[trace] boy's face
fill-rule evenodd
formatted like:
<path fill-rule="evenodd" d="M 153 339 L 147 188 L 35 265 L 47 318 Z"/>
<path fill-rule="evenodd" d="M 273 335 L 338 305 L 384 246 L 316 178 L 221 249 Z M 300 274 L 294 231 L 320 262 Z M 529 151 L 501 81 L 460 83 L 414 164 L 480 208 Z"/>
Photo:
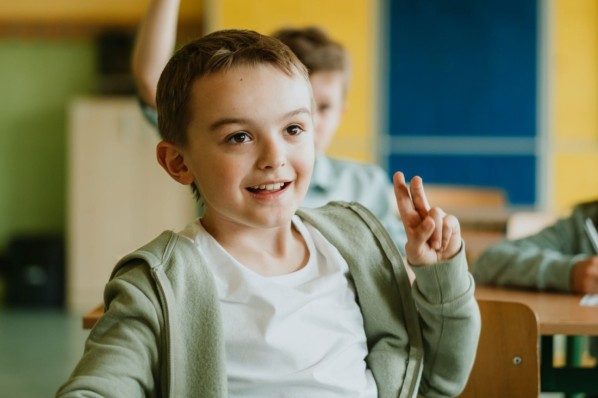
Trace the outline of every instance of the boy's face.
<path fill-rule="evenodd" d="M 240 226 L 259 227 L 272 227 L 288 225 L 292 216 L 303 199 L 308 187 L 314 163 L 314 145 L 312 111 L 312 95 L 307 81 L 300 75 L 289 76 L 269 64 L 252 66 L 239 66 L 225 72 L 218 72 L 201 78 L 194 82 L 191 92 L 189 104 L 192 117 L 187 130 L 188 144 L 182 151 L 185 164 L 192 175 L 205 204 L 205 212 L 202 222 L 208 230 L 227 224 L 236 228 Z"/>
<path fill-rule="evenodd" d="M 317 152 L 325 152 L 338 128 L 345 109 L 345 102 L 344 98 L 345 90 L 345 77 L 343 71 L 321 71 L 310 74 L 310 78 L 316 107 L 314 114 L 315 144 Z"/>

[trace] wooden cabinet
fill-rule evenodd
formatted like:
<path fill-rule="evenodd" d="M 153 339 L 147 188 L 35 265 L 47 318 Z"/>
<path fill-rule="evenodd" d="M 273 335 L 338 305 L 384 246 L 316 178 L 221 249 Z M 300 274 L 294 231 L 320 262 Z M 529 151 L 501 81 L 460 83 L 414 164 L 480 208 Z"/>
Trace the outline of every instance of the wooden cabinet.
<path fill-rule="evenodd" d="M 156 130 L 144 120 L 135 98 L 80 98 L 72 102 L 69 112 L 68 172 L 69 176 L 68 187 L 67 289 L 66 294 L 68 308 L 81 313 L 91 310 L 102 301 L 104 287 L 114 266 L 119 258 L 144 244 L 166 229 L 179 230 L 195 217 L 196 207 L 190 188 L 179 184 L 170 178 L 156 161 L 155 148 L 159 138 Z"/>

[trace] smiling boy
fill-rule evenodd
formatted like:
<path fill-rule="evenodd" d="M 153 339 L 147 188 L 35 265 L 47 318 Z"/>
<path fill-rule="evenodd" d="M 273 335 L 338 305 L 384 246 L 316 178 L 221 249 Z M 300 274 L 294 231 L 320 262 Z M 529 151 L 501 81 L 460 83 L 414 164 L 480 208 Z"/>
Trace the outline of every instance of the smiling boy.
<path fill-rule="evenodd" d="M 263 275 L 283 274 L 300 268 L 305 264 L 304 245 L 298 235 L 288 228 L 288 222 L 300 204 L 308 187 L 314 160 L 313 130 L 311 113 L 312 103 L 310 89 L 304 77 L 296 71 L 289 71 L 290 75 L 283 73 L 275 66 L 249 64 L 201 77 L 192 83 L 189 107 L 192 111 L 187 131 L 187 143 L 183 147 L 164 140 L 158 145 L 158 156 L 161 164 L 174 179 L 185 185 L 195 183 L 204 203 L 205 213 L 200 223 L 224 248 L 243 264 Z M 212 93 L 208 95 L 196 95 L 192 93 Z M 163 127 L 164 131 L 171 131 L 168 125 Z"/>
<path fill-rule="evenodd" d="M 168 231 L 118 263 L 105 290 L 105 313 L 91 332 L 82 359 L 57 396 L 73 397 L 91 393 L 106 397 L 287 397 L 375 397 L 456 396 L 463 389 L 472 366 L 480 329 L 479 315 L 456 218 L 427 204 L 421 179 L 413 178 L 409 189 L 401 173 L 395 174 L 395 193 L 407 233 L 406 254 L 417 276 L 412 290 L 400 253 L 380 222 L 367 209 L 356 203 L 334 203 L 322 208 L 297 210 L 307 190 L 314 162 L 313 99 L 307 72 L 291 51 L 278 40 L 251 31 L 227 30 L 213 33 L 186 45 L 173 56 L 160 77 L 157 99 L 162 140 L 157 149 L 158 160 L 167 173 L 179 183 L 190 185 L 205 204 L 204 216 L 177 233 Z"/>
<path fill-rule="evenodd" d="M 316 159 L 311 181 L 301 206 L 313 208 L 320 207 L 331 201 L 358 202 L 374 213 L 388 231 L 401 252 L 406 242 L 405 230 L 397 214 L 396 204 L 390 194 L 392 187 L 389 183 L 387 172 L 377 165 L 329 156 L 327 152 L 347 109 L 347 99 L 351 78 L 351 63 L 349 51 L 340 43 L 334 40 L 320 26 L 286 27 L 272 34 L 289 47 L 308 70 L 315 103 L 313 113 L 314 125 L 313 133 L 316 152 Z M 132 69 L 138 91 L 140 107 L 148 122 L 157 127 L 156 88 L 160 74 L 175 49 L 180 0 L 151 0 L 137 32 L 132 60 Z M 201 201 L 198 205 L 198 215 L 203 213 Z"/>

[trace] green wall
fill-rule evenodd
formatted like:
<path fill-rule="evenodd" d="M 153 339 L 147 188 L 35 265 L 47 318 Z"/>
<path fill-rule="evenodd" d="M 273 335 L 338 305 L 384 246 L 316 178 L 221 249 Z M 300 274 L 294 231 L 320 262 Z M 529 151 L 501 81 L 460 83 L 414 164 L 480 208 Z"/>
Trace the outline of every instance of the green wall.
<path fill-rule="evenodd" d="M 92 40 L 0 40 L 0 87 L 2 91 L 0 102 L 0 253 L 4 250 L 11 236 L 18 233 L 32 233 L 48 231 L 64 231 L 66 222 L 66 146 L 69 102 L 73 96 L 87 94 L 92 91 L 95 68 L 95 48 Z"/>

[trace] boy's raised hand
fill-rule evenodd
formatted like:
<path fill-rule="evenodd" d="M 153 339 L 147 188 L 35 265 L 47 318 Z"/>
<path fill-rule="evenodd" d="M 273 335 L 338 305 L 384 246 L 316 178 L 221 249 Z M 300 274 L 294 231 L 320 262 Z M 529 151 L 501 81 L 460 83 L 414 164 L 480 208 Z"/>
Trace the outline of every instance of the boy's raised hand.
<path fill-rule="evenodd" d="M 407 241 L 405 249 L 409 264 L 416 266 L 436 263 L 453 257 L 459 252 L 461 245 L 460 225 L 456 217 L 447 214 L 441 209 L 437 207 L 430 207 L 425 194 L 422 179 L 417 176 L 412 179 L 409 188 L 402 172 L 396 172 L 394 176 L 394 190 L 399 210 L 407 235 Z"/>

